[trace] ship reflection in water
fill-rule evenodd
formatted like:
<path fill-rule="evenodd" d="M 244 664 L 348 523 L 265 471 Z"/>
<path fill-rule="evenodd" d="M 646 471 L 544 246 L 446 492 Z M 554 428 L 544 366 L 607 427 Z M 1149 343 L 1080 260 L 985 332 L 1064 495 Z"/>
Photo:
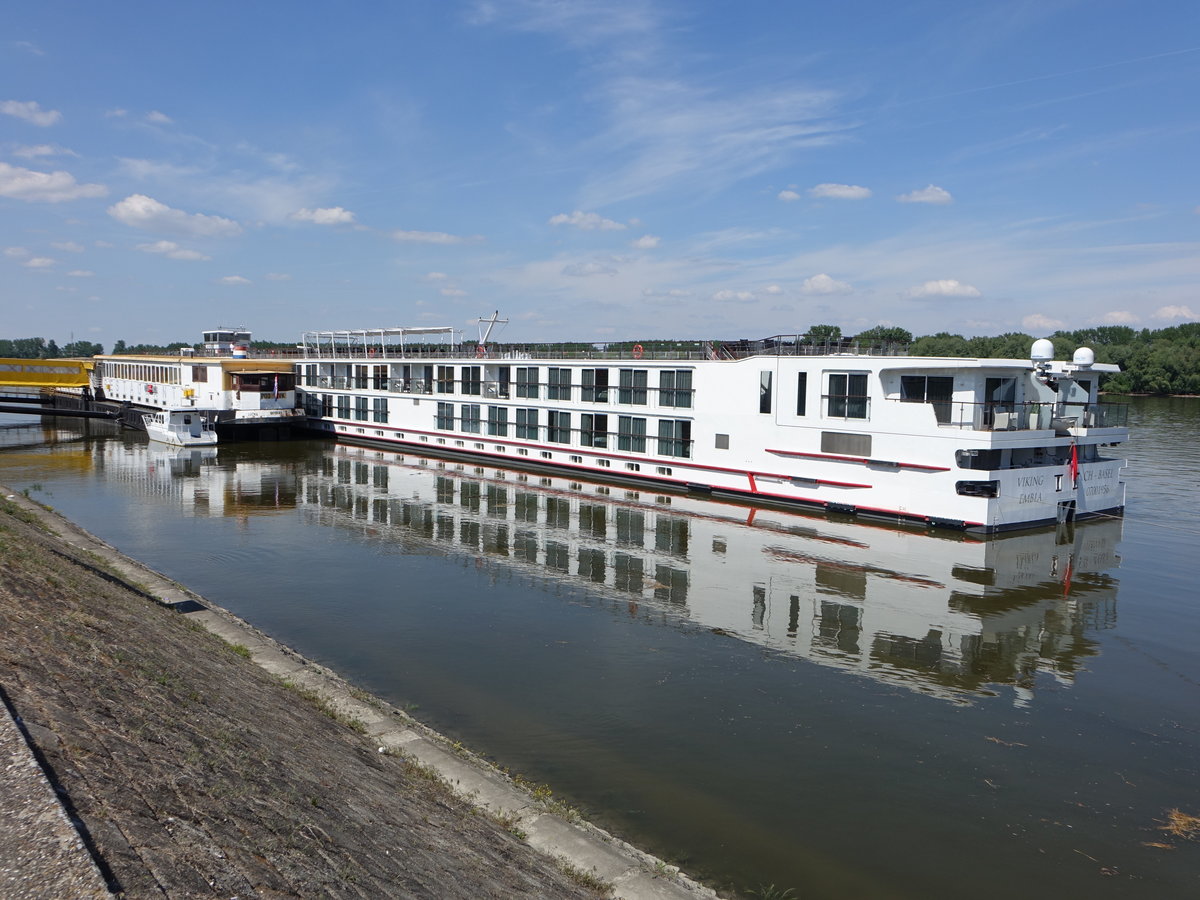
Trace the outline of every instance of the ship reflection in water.
<path fill-rule="evenodd" d="M 247 516 L 300 508 L 323 524 L 362 530 L 367 536 L 501 566 L 537 580 L 570 581 L 618 604 L 629 614 L 690 623 L 779 652 L 958 703 L 1010 689 L 1016 705 L 1030 704 L 1039 672 L 1068 685 L 1097 646 L 1088 633 L 1115 626 L 1120 519 L 1103 520 L 991 539 L 930 534 L 508 470 L 341 445 L 291 463 L 236 458 L 231 449 L 109 445 L 108 473 L 156 495 L 175 497 L 186 514 L 213 516 Z"/>

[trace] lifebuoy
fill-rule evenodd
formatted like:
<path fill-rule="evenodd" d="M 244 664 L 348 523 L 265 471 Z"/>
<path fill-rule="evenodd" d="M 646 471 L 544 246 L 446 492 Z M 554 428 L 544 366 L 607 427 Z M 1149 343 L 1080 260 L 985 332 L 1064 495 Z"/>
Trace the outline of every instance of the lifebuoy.
<path fill-rule="evenodd" d="M 146 394 L 152 394 L 156 391 L 153 384 L 146 384 L 145 389 Z"/>
<path fill-rule="evenodd" d="M 483 358 L 487 355 L 487 351 L 485 346 L 481 344 L 476 345 L 476 354 L 475 354 L 477 358 Z"/>
<path fill-rule="evenodd" d="M 634 345 L 632 350 L 632 354 L 635 359 L 642 359 L 644 354 L 644 350 L 643 346 L 639 343 Z"/>

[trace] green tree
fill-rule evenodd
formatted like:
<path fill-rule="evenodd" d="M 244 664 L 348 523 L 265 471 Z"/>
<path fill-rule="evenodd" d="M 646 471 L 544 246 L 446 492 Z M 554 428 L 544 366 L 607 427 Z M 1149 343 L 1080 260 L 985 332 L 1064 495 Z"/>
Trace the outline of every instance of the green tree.
<path fill-rule="evenodd" d="M 855 335 L 854 340 L 861 344 L 877 345 L 896 344 L 911 344 L 913 340 L 912 332 L 900 327 L 879 325 Z"/>
<path fill-rule="evenodd" d="M 810 343 L 823 343 L 829 341 L 839 341 L 843 335 L 839 325 L 811 325 L 805 337 L 806 341 Z"/>

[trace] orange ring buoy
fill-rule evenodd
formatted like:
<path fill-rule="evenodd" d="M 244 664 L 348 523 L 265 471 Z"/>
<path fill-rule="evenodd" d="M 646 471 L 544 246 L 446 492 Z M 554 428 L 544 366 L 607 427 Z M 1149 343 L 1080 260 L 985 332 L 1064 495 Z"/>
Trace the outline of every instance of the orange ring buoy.
<path fill-rule="evenodd" d="M 635 359 L 642 359 L 644 354 L 644 347 L 639 343 L 634 345 L 632 350 L 632 354 Z"/>
<path fill-rule="evenodd" d="M 482 358 L 486 357 L 487 353 L 486 347 L 480 343 L 476 347 L 476 358 Z"/>

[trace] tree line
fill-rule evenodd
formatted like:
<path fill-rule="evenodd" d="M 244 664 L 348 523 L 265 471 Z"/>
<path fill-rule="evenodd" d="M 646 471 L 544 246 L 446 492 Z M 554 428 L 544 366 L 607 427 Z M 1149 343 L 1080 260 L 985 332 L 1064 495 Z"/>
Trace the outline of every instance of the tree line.
<path fill-rule="evenodd" d="M 1101 374 L 1100 388 L 1113 393 L 1200 394 L 1200 321 L 1155 330 L 1116 325 L 1057 331 L 1049 336 L 1055 346 L 1056 358 L 1069 361 L 1077 347 L 1088 346 L 1095 352 L 1096 362 L 1115 363 L 1123 370 L 1118 374 Z M 850 336 L 843 335 L 841 327 L 833 325 L 812 325 L 802 340 L 811 344 L 883 345 L 906 346 L 910 356 L 1027 359 L 1035 336 L 1015 332 L 992 336 L 966 337 L 945 332 L 916 337 L 908 330 L 893 326 L 878 326 Z M 53 339 L 36 338 L 0 339 L 0 358 L 47 359 L 89 357 L 105 353 L 101 344 L 80 340 L 59 347 Z M 178 341 L 164 345 L 129 344 L 119 339 L 112 348 L 113 355 L 176 354 L 182 348 L 202 349 L 202 345 Z M 253 341 L 251 348 L 264 351 L 293 351 L 295 342 Z M 670 349 L 695 342 L 647 340 L 641 342 L 647 350 Z M 589 344 L 555 345 L 588 348 Z M 740 343 L 725 341 L 713 345 Z"/>

